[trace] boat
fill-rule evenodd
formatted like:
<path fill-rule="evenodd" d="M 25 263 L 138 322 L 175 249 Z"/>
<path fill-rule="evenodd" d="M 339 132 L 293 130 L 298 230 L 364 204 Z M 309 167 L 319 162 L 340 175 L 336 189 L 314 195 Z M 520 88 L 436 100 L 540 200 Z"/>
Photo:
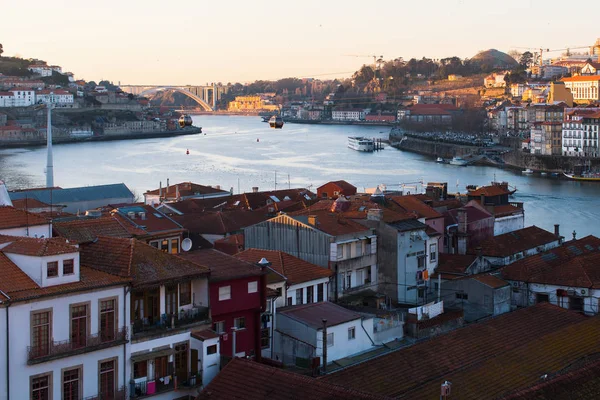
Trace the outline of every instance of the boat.
<path fill-rule="evenodd" d="M 282 128 L 284 124 L 283 119 L 279 116 L 272 116 L 269 120 L 269 124 L 271 128 L 281 129 Z"/>
<path fill-rule="evenodd" d="M 541 172 L 541 176 L 547 176 L 547 173 L 545 172 Z"/>
<path fill-rule="evenodd" d="M 262 116 L 262 122 L 268 123 L 270 121 L 271 117 L 272 116 Z"/>
<path fill-rule="evenodd" d="M 371 139 L 363 137 L 348 137 L 348 147 L 354 150 L 364 152 L 374 152 L 374 141 Z"/>
<path fill-rule="evenodd" d="M 522 174 L 528 174 L 526 175 L 533 174 L 534 171 L 528 168 L 524 170 L 523 169 Z"/>
<path fill-rule="evenodd" d="M 437 157 L 436 162 L 437 163 L 447 163 L 447 161 L 440 157 Z"/>
<path fill-rule="evenodd" d="M 467 166 L 469 162 L 466 160 L 460 157 L 456 157 L 458 156 L 454 157 L 453 157 L 449 164 L 459 166 Z"/>
<path fill-rule="evenodd" d="M 504 181 L 501 182 L 497 181 L 493 181 L 491 182 L 492 186 L 498 186 L 502 188 L 508 192 L 511 196 L 517 191 L 516 187 L 512 186 L 509 185 L 508 182 Z"/>
<path fill-rule="evenodd" d="M 181 128 L 186 128 L 184 127 L 192 126 L 193 121 L 192 120 L 191 116 L 190 116 L 186 114 L 182 114 L 178 121 Z"/>
<path fill-rule="evenodd" d="M 589 172 L 580 174 L 582 175 L 568 174 L 563 172 L 564 176 L 571 180 L 582 181 L 596 182 L 600 182 L 600 173 L 593 173 Z"/>
<path fill-rule="evenodd" d="M 76 130 L 74 130 L 69 134 L 70 138 L 77 139 L 85 139 L 90 138 L 94 135 L 92 131 Z"/>

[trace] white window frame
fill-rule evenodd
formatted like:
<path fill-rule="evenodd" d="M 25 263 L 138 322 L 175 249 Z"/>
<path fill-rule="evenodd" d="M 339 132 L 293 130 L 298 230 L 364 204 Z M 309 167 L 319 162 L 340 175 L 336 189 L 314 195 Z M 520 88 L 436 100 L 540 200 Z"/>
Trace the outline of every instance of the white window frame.
<path fill-rule="evenodd" d="M 348 340 L 355 340 L 356 338 L 356 330 L 354 326 L 348 328 Z"/>
<path fill-rule="evenodd" d="M 429 247 L 430 247 L 430 262 L 434 262 L 437 261 L 437 243 L 431 243 Z"/>
<path fill-rule="evenodd" d="M 256 281 L 251 281 L 253 282 L 248 282 L 248 293 L 257 293 L 258 291 L 258 282 Z"/>
<path fill-rule="evenodd" d="M 225 286 L 223 286 L 219 287 L 218 292 L 219 290 L 219 301 L 230 300 L 231 298 L 231 286 L 229 285 Z"/>
<path fill-rule="evenodd" d="M 327 335 L 327 347 L 333 347 L 334 345 L 334 334 L 333 332 L 329 332 Z"/>
<path fill-rule="evenodd" d="M 216 333 L 219 334 L 225 333 L 225 321 L 216 321 L 218 322 L 214 322 L 215 328 Z"/>

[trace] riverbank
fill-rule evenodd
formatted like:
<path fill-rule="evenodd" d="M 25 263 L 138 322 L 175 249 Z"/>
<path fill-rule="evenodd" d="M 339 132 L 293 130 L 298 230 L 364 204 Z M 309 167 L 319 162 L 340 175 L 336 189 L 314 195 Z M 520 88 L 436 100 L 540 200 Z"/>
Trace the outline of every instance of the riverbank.
<path fill-rule="evenodd" d="M 202 128 L 198 127 L 188 127 L 183 129 L 149 132 L 129 132 L 120 134 L 102 135 L 95 135 L 87 137 L 53 137 L 53 145 L 60 144 L 86 142 L 115 141 L 118 140 L 130 140 L 173 137 L 198 134 L 202 133 Z M 22 140 L 0 141 L 0 149 L 8 148 L 38 147 L 47 145 L 45 138 L 31 140 Z"/>
<path fill-rule="evenodd" d="M 326 120 L 308 120 L 292 118 L 284 118 L 284 122 L 288 123 L 301 124 L 326 125 L 344 125 L 367 126 L 379 126 L 392 127 L 396 125 L 396 123 L 379 121 L 348 121 Z"/>

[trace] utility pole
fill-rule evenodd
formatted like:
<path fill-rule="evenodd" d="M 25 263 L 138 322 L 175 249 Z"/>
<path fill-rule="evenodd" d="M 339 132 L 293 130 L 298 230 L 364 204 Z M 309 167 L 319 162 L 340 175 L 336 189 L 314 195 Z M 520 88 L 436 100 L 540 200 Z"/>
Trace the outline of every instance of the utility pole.
<path fill-rule="evenodd" d="M 288 175 L 288 189 L 291 189 L 290 176 L 289 172 Z"/>
<path fill-rule="evenodd" d="M 275 190 L 277 190 L 277 171 L 275 171 Z"/>
<path fill-rule="evenodd" d="M 47 106 L 47 155 L 46 178 L 46 188 L 54 187 L 53 174 L 53 165 L 52 142 L 52 127 L 51 112 L 53 100 L 53 92 L 51 92 L 49 96 L 49 100 Z"/>
<path fill-rule="evenodd" d="M 327 345 L 328 347 L 327 338 L 327 319 L 322 319 L 323 325 L 323 373 L 326 374 L 327 372 Z"/>

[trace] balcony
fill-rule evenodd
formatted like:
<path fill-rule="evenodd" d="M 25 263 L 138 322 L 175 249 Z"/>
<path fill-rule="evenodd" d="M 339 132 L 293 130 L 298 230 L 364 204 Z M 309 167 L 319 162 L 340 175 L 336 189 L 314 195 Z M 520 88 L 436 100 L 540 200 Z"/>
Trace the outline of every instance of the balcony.
<path fill-rule="evenodd" d="M 198 374 L 189 374 L 182 379 L 180 376 L 174 376 L 166 382 L 164 378 L 158 379 L 148 379 L 136 382 L 131 384 L 131 399 L 137 399 L 147 397 L 170 391 L 175 390 L 176 386 L 178 390 L 183 390 L 196 388 L 202 386 L 202 379 L 200 371 Z M 175 385 L 175 380 L 177 380 L 177 385 Z"/>
<path fill-rule="evenodd" d="M 204 322 L 209 319 L 209 311 L 208 307 L 195 306 L 194 308 L 182 311 L 176 314 L 163 314 L 160 318 L 156 317 L 134 320 L 132 324 L 133 326 L 133 334 L 136 335 L 145 333 L 149 334 L 172 330 L 193 324 Z"/>
<path fill-rule="evenodd" d="M 98 333 L 90 335 L 86 338 L 85 343 L 74 343 L 69 340 L 61 341 L 56 341 L 50 342 L 48 346 L 41 345 L 35 346 L 28 346 L 28 365 L 36 364 L 60 358 L 98 350 L 123 344 L 127 342 L 128 338 L 128 331 L 126 327 L 121 327 L 112 334 Z"/>
<path fill-rule="evenodd" d="M 108 395 L 104 394 L 99 394 L 95 396 L 90 396 L 82 399 L 85 400 L 125 400 L 127 399 L 127 395 L 125 387 L 122 387 L 116 391 L 112 394 Z"/>

